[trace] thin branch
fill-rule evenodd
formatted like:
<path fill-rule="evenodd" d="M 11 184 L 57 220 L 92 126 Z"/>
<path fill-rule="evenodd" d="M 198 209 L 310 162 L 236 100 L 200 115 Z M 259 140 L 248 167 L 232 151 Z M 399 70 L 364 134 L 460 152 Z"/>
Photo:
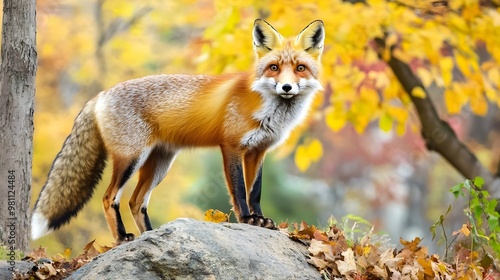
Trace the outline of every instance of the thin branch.
<path fill-rule="evenodd" d="M 500 177 L 500 159 L 499 159 L 497 164 L 498 164 L 497 168 L 496 177 Z"/>
<path fill-rule="evenodd" d="M 125 21 L 121 18 L 115 18 L 109 25 L 107 29 L 102 31 L 99 38 L 98 43 L 98 48 L 102 47 L 110 40 L 116 35 L 122 32 L 126 31 L 137 22 L 144 16 L 149 13 L 153 9 L 150 7 L 143 7 L 133 14 L 131 18 Z M 102 24 L 102 18 L 100 24 Z"/>
<path fill-rule="evenodd" d="M 98 77 L 105 77 L 107 72 L 107 66 L 106 57 L 103 49 L 106 43 L 110 41 L 113 37 L 120 33 L 128 30 L 137 22 L 144 16 L 153 9 L 150 7 L 144 7 L 135 12 L 130 19 L 126 20 L 120 18 L 116 18 L 112 20 L 110 24 L 106 28 L 103 12 L 103 7 L 105 0 L 97 0 L 96 5 L 95 12 L 95 16 L 97 32 L 97 42 L 96 46 L 95 55 L 98 67 Z M 95 86 L 97 91 L 100 91 L 102 88 L 100 82 L 96 82 Z"/>

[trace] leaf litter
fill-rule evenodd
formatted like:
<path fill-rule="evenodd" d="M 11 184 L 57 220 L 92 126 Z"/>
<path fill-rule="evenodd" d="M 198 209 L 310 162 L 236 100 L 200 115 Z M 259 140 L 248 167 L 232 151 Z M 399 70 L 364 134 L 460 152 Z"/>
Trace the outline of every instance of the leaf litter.
<path fill-rule="evenodd" d="M 454 259 L 447 262 L 441 260 L 439 256 L 435 254 L 429 255 L 427 247 L 419 245 L 422 240 L 418 237 L 410 241 L 400 239 L 400 249 L 388 248 L 384 242 L 378 242 L 372 228 L 357 240 L 351 240 L 352 236 L 336 226 L 329 226 L 327 230 L 322 230 L 304 222 L 290 224 L 283 222 L 278 225 L 279 230 L 288 234 L 291 239 L 307 246 L 310 254 L 308 262 L 318 269 L 324 279 L 343 279 L 354 280 L 391 279 L 447 279 L 470 280 L 474 279 L 493 280 L 500 280 L 498 261 L 486 252 L 473 251 L 465 247 L 456 246 Z M 62 253 L 50 258 L 46 254 L 45 248 L 40 247 L 26 256 L 23 260 L 30 261 L 35 264 L 32 270 L 25 273 L 16 273 L 13 279 L 63 279 L 87 263 L 100 254 L 111 249 L 111 247 L 101 246 L 93 240 L 83 248 L 83 253 L 70 260 L 71 249 L 67 249 Z M 213 222 L 224 222 L 225 219 L 209 219 Z"/>
<path fill-rule="evenodd" d="M 309 263 L 316 267 L 325 279 L 347 279 L 352 280 L 389 279 L 445 279 L 474 280 L 478 279 L 491 280 L 500 280 L 500 273 L 498 269 L 498 261 L 485 252 L 472 251 L 465 248 L 457 249 L 455 256 L 450 262 L 445 262 L 436 254 L 429 254 L 427 247 L 420 245 L 421 239 L 417 237 L 410 241 L 400 239 L 401 248 L 384 248 L 383 244 L 379 244 L 373 241 L 374 234 L 372 229 L 357 241 L 348 240 L 345 233 L 334 225 L 329 227 L 326 231 L 321 230 L 312 225 L 303 222 L 299 224 L 280 223 L 279 227 L 280 231 L 288 232 L 291 239 L 307 244 L 309 253 Z"/>

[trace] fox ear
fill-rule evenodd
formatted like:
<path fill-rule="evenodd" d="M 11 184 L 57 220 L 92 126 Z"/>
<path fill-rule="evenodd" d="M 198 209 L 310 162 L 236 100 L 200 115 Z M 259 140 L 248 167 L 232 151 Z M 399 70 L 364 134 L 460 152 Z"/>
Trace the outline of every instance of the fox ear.
<path fill-rule="evenodd" d="M 317 20 L 312 22 L 306 27 L 302 30 L 296 38 L 295 45 L 301 48 L 316 58 L 319 58 L 323 51 L 323 49 L 325 34 L 323 21 Z"/>
<path fill-rule="evenodd" d="M 268 23 L 262 19 L 258 19 L 254 21 L 253 38 L 253 43 L 255 52 L 257 53 L 259 57 L 269 52 L 282 43 L 282 38 L 280 34 Z"/>

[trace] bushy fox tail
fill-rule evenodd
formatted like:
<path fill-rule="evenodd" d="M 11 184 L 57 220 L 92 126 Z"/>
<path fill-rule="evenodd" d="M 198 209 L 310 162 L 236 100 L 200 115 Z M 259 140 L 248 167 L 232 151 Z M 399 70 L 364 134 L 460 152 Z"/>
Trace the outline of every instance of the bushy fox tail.
<path fill-rule="evenodd" d="M 67 138 L 53 163 L 46 182 L 36 202 L 31 221 L 31 239 L 37 239 L 66 223 L 82 209 L 86 202 L 90 199 L 97 184 L 101 178 L 102 172 L 106 164 L 106 151 L 95 118 L 94 110 L 96 101 L 95 99 L 88 102 L 76 118 L 71 133 Z"/>

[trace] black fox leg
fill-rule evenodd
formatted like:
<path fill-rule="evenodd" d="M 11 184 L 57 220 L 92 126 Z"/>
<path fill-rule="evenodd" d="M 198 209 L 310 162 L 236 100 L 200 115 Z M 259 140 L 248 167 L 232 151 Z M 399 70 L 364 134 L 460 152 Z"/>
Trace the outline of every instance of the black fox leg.
<path fill-rule="evenodd" d="M 253 218 L 252 224 L 272 229 L 276 228 L 276 224 L 272 219 L 264 217 L 261 208 L 260 204 L 262 185 L 262 163 L 258 170 L 257 175 L 250 191 L 249 198 L 249 206 L 251 211 L 251 215 Z"/>
<path fill-rule="evenodd" d="M 246 190 L 248 198 L 249 208 L 251 213 L 247 219 L 246 217 L 244 222 L 261 227 L 271 228 L 275 228 L 275 223 L 269 218 L 264 217 L 260 205 L 262 182 L 262 168 L 265 151 L 253 150 L 246 153 L 244 157 L 245 174 Z"/>
<path fill-rule="evenodd" d="M 171 166 L 172 163 L 175 158 L 177 151 L 173 150 L 168 150 L 161 146 L 156 146 L 151 152 L 148 158 L 140 169 L 139 172 L 139 180 L 133 194 L 130 199 L 129 204 L 132 213 L 136 224 L 141 233 L 148 230 L 152 230 L 152 226 L 147 212 L 147 208 L 152 190 L 163 180 Z"/>
<path fill-rule="evenodd" d="M 250 191 L 249 202 L 249 206 L 251 210 L 251 213 L 259 216 L 263 216 L 262 211 L 260 205 L 261 194 L 262 184 L 262 165 L 261 165 L 258 171 L 257 176 Z"/>
<path fill-rule="evenodd" d="M 245 179 L 244 181 L 242 157 L 239 153 L 221 146 L 222 155 L 223 155 L 224 168 L 227 185 L 231 199 L 231 202 L 233 206 L 233 210 L 239 222 L 246 222 L 245 219 L 250 216 L 250 211 L 247 203 L 246 196 Z"/>
<path fill-rule="evenodd" d="M 113 234 L 113 235 L 118 242 L 134 240 L 134 235 L 126 232 L 119 210 L 121 195 L 125 184 L 135 171 L 138 164 L 138 159 L 128 160 L 119 159 L 116 155 L 113 159 L 113 173 L 111 182 L 103 198 L 103 205 L 107 222 L 109 227 Z"/>

